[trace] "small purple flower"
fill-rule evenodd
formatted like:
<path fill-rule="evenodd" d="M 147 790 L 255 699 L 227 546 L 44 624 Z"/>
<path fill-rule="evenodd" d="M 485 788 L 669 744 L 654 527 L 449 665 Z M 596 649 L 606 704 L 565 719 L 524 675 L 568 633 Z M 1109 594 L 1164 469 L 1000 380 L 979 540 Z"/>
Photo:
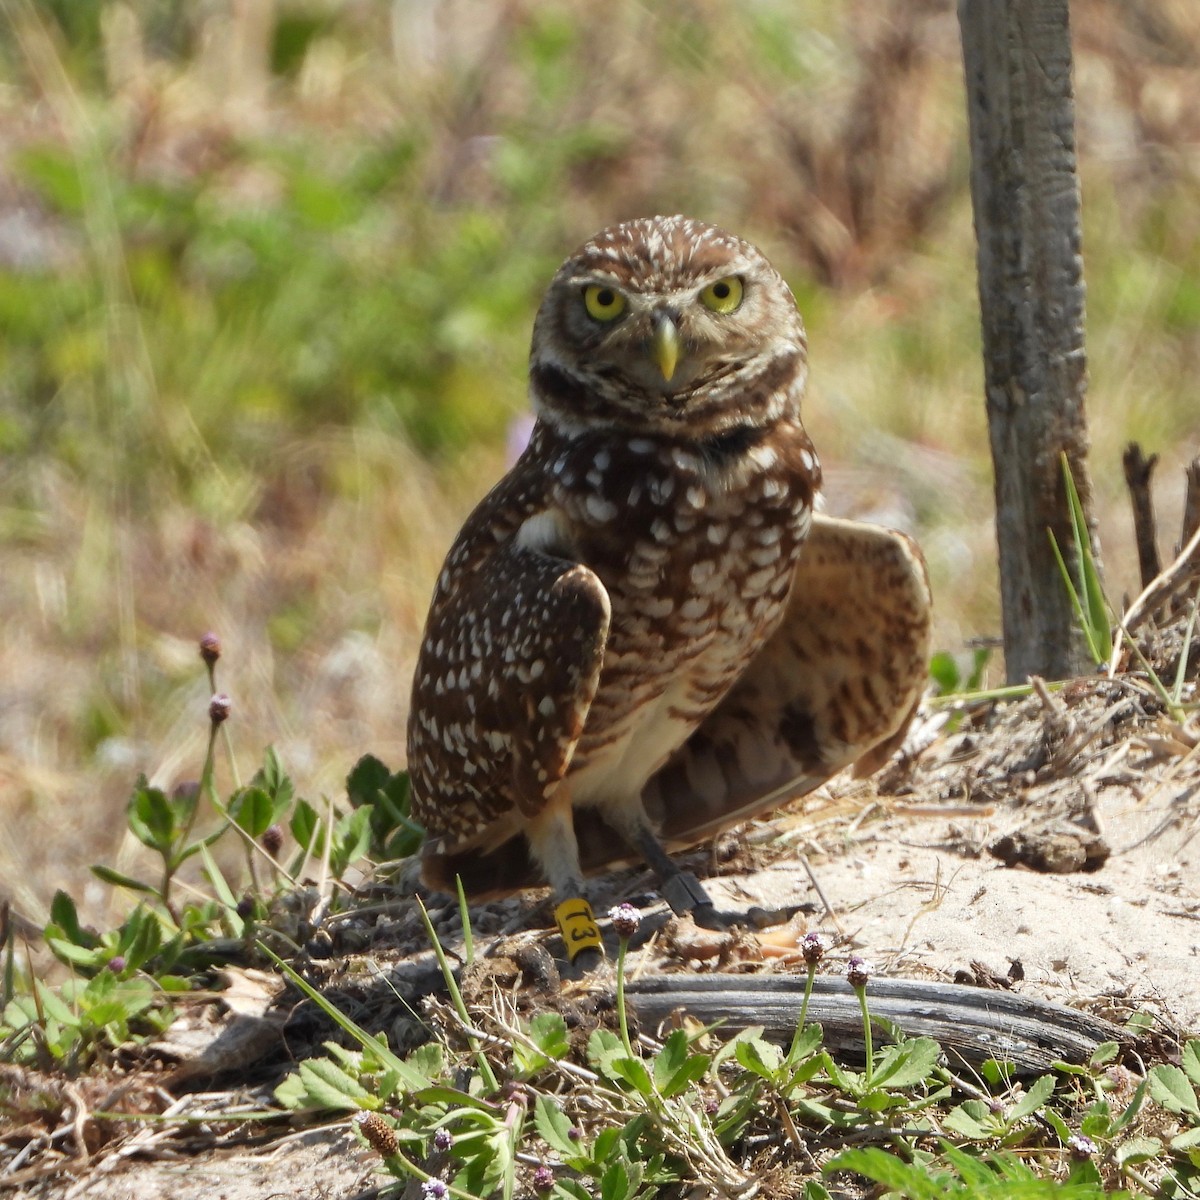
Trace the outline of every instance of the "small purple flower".
<path fill-rule="evenodd" d="M 555 1177 L 553 1169 L 544 1164 L 537 1167 L 533 1176 L 533 1189 L 539 1193 L 547 1193 L 553 1189 L 555 1182 Z"/>
<path fill-rule="evenodd" d="M 614 930 L 620 938 L 627 939 L 632 938 L 638 929 L 640 922 L 640 911 L 629 903 L 623 903 L 612 908 L 608 914 Z"/>
<path fill-rule="evenodd" d="M 865 959 L 857 955 L 852 955 L 847 962 L 846 975 L 847 980 L 851 987 L 858 990 L 866 987 L 873 971 L 872 965 Z"/>
<path fill-rule="evenodd" d="M 583 1133 L 579 1127 L 575 1126 L 570 1126 L 567 1131 L 567 1136 L 569 1140 L 577 1142 L 582 1139 Z"/>
<path fill-rule="evenodd" d="M 238 902 L 236 909 L 237 915 L 243 920 L 248 920 L 254 915 L 256 908 L 255 899 L 249 895 L 244 895 Z"/>
<path fill-rule="evenodd" d="M 212 696 L 209 708 L 210 721 L 215 725 L 221 724 L 229 717 L 232 705 L 231 698 L 227 694 L 219 693 Z"/>
<path fill-rule="evenodd" d="M 107 969 L 114 974 L 121 974 L 125 969 L 127 964 L 124 956 L 120 955 L 115 955 L 107 962 Z"/>
<path fill-rule="evenodd" d="M 804 935 L 800 942 L 800 948 L 806 964 L 810 967 L 818 966 L 826 951 L 826 941 L 821 933 L 814 931 L 810 931 Z"/>
<path fill-rule="evenodd" d="M 1095 1142 L 1087 1136 L 1076 1134 L 1068 1138 L 1067 1146 L 1073 1158 L 1080 1161 L 1091 1159 L 1097 1152 L 1097 1147 Z"/>
<path fill-rule="evenodd" d="M 430 1179 L 422 1182 L 421 1189 L 424 1200 L 445 1200 L 449 1193 L 448 1186 L 443 1181 L 436 1179 Z"/>
<path fill-rule="evenodd" d="M 201 637 L 199 645 L 200 655 L 207 666 L 212 667 L 220 657 L 221 651 L 221 644 L 217 635 L 211 631 Z"/>
<path fill-rule="evenodd" d="M 260 838 L 263 848 L 273 857 L 277 856 L 283 845 L 284 835 L 282 827 L 278 824 L 272 824 L 265 829 Z"/>
<path fill-rule="evenodd" d="M 449 1130 L 442 1126 L 436 1130 L 433 1136 L 433 1146 L 438 1150 L 443 1152 L 449 1149 L 453 1143 L 453 1136 Z"/>

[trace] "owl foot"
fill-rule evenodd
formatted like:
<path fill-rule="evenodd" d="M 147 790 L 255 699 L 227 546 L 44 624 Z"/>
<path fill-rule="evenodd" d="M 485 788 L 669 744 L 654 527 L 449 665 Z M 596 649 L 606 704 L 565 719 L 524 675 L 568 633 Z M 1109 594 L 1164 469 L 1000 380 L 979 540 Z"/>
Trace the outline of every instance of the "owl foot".
<path fill-rule="evenodd" d="M 694 874 L 675 869 L 662 881 L 661 893 L 677 917 L 688 913 L 698 927 L 711 930 L 725 930 L 747 921 L 746 914 L 719 911 L 703 886 Z"/>
<path fill-rule="evenodd" d="M 704 909 L 713 910 L 713 902 L 701 883 L 693 873 L 679 870 L 664 856 L 666 869 L 662 869 L 661 894 L 676 915 L 692 912 L 697 913 Z M 653 867 L 659 868 L 659 863 L 652 863 Z"/>

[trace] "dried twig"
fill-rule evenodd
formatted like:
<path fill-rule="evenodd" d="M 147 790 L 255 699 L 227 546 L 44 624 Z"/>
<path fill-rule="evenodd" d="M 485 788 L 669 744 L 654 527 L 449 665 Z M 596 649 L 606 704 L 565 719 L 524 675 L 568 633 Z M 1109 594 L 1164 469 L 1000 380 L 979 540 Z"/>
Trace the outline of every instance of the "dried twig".
<path fill-rule="evenodd" d="M 1196 457 L 1185 469 L 1186 485 L 1186 493 L 1181 538 L 1181 545 L 1186 545 L 1192 537 L 1200 528 L 1200 457 Z"/>
<path fill-rule="evenodd" d="M 1139 443 L 1131 442 L 1123 453 L 1123 467 L 1131 501 L 1142 588 L 1146 587 L 1162 572 L 1157 544 L 1155 515 L 1150 487 L 1151 477 L 1159 455 L 1153 454 L 1146 458 Z"/>
<path fill-rule="evenodd" d="M 1036 1074 L 1049 1070 L 1056 1059 L 1085 1062 L 1101 1042 L 1112 1040 L 1127 1045 L 1131 1039 L 1117 1025 L 1074 1009 L 1030 996 L 923 981 L 882 978 L 871 982 L 872 1015 L 887 1017 L 911 1036 L 929 1036 L 939 1041 L 950 1055 L 977 1064 L 991 1057 L 1011 1060 L 1018 1075 Z M 643 1026 L 652 1027 L 681 1007 L 705 1024 L 721 1020 L 728 1031 L 762 1024 L 768 1037 L 785 1041 L 794 1032 L 798 998 L 806 983 L 803 978 L 773 975 L 751 976 L 673 974 L 644 979 L 629 990 L 629 1001 Z M 810 1002 L 809 1017 L 823 1026 L 828 1048 L 840 1053 L 861 1053 L 861 1012 L 857 998 L 843 978 L 818 976 Z"/>

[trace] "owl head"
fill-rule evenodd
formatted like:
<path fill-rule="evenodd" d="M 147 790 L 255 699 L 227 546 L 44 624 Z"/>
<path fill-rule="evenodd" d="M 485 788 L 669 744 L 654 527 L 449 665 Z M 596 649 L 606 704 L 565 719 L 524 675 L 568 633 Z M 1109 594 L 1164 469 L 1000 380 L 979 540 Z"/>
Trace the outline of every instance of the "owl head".
<path fill-rule="evenodd" d="M 802 321 L 787 284 L 756 247 L 717 227 L 680 216 L 635 219 L 603 230 L 570 256 L 552 279 L 535 321 L 531 357 L 531 398 L 538 417 L 566 431 L 609 427 L 687 437 L 707 437 L 737 427 L 766 425 L 798 407 L 806 372 L 806 341 Z"/>

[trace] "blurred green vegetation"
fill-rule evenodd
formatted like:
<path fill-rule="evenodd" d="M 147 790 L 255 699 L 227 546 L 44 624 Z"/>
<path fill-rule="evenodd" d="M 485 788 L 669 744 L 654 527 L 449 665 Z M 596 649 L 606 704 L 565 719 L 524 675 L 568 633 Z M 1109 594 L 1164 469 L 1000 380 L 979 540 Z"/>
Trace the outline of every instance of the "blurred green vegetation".
<path fill-rule="evenodd" d="M 335 785 L 364 748 L 398 762 L 414 645 L 438 562 L 465 512 L 503 467 L 505 429 L 524 406 L 524 367 L 532 318 L 545 283 L 566 253 L 604 224 L 653 211 L 688 211 L 756 240 L 790 280 L 809 328 L 812 364 L 806 419 L 828 470 L 830 508 L 906 525 L 922 538 L 937 595 L 941 646 L 995 631 L 996 598 L 959 46 L 951 0 L 757 0 L 756 4 L 402 0 L 0 0 L 0 622 L 0 764 L 14 762 L 20 803 L 53 813 L 47 795 L 71 796 L 81 772 L 114 804 L 138 769 L 177 772 L 193 747 L 170 744 L 185 721 L 196 635 L 214 625 L 240 654 L 239 716 L 251 726 L 251 752 L 276 739 L 306 790 Z M 1200 6 L 1175 0 L 1076 0 L 1073 11 L 1084 211 L 1094 465 L 1111 596 L 1131 585 L 1118 450 L 1132 436 L 1164 455 L 1165 527 L 1174 523 L 1177 465 L 1200 449 L 1200 119 Z"/>

